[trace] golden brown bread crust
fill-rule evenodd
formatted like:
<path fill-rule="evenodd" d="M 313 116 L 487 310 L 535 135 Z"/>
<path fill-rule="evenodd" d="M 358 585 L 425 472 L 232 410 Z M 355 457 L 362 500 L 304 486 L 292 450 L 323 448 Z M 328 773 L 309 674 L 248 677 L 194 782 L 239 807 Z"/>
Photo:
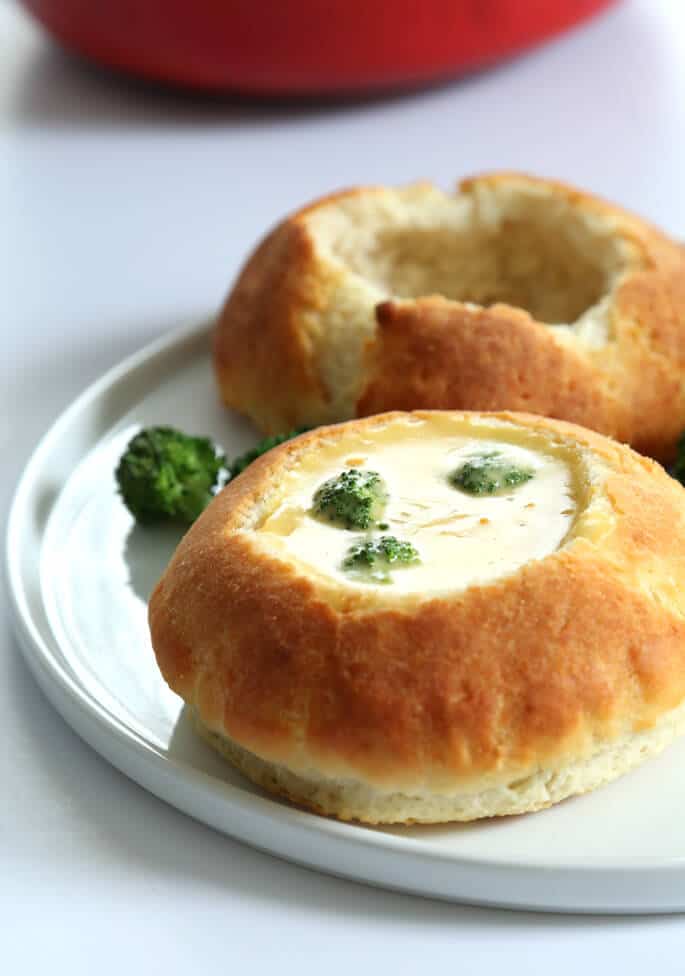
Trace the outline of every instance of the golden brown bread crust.
<path fill-rule="evenodd" d="M 311 260 L 312 244 L 297 224 L 284 225 L 268 235 L 248 262 L 229 300 L 225 313 L 233 323 L 231 331 L 216 329 L 214 344 L 215 361 L 225 384 L 221 389 L 227 404 L 250 415 L 261 409 L 265 411 L 262 425 L 273 430 L 287 430 L 297 425 L 298 415 L 292 403 L 292 390 L 298 389 L 302 409 L 306 410 L 310 400 L 315 402 L 325 394 L 313 369 L 309 349 L 297 321 L 297 310 L 302 307 L 317 307 L 317 286 L 308 279 L 307 268 Z M 254 383 L 254 376 L 259 376 L 259 386 Z"/>
<path fill-rule="evenodd" d="M 248 260 L 226 302 L 214 334 L 214 363 L 221 394 L 226 405 L 255 418 L 267 433 L 280 433 L 294 428 L 316 425 L 307 418 L 317 417 L 328 396 L 317 370 L 311 341 L 303 324 L 303 316 L 315 314 L 326 306 L 334 292 L 337 276 L 317 260 L 315 243 L 306 229 L 305 219 L 317 206 L 334 202 L 352 193 L 374 192 L 372 188 L 361 188 L 329 195 L 301 209 L 270 232 Z"/>
<path fill-rule="evenodd" d="M 357 368 L 357 393 L 341 407 L 337 392 L 323 374 L 321 351 L 328 313 L 339 299 L 345 269 L 324 254 L 310 218 L 330 208 L 384 194 L 383 188 L 358 188 L 314 202 L 279 225 L 254 253 L 229 296 L 216 324 L 215 371 L 224 403 L 248 415 L 268 433 L 336 421 L 393 409 L 526 410 L 589 426 L 664 461 L 671 459 L 678 435 L 685 427 L 685 250 L 648 223 L 602 200 L 560 183 L 508 172 L 464 180 L 459 187 L 462 194 L 519 185 L 548 195 L 552 203 L 563 201 L 625 243 L 631 257 L 613 294 L 609 314 L 611 340 L 595 348 L 574 340 L 561 342 L 558 332 L 519 308 L 501 303 L 483 308 L 431 294 L 400 300 L 389 294 L 369 307 L 376 317 Z"/>
<path fill-rule="evenodd" d="M 300 772 L 315 768 L 331 776 L 354 777 L 381 789 L 448 790 L 478 782 L 493 784 L 545 768 L 559 769 L 620 736 L 648 728 L 685 699 L 685 498 L 682 488 L 656 464 L 589 431 L 536 416 L 499 414 L 498 419 L 580 444 L 611 469 L 597 490 L 605 500 L 609 513 L 599 541 L 583 538 L 493 583 L 411 603 L 366 605 L 354 592 L 320 584 L 289 563 L 254 546 L 251 533 L 241 529 L 263 497 L 302 453 L 343 435 L 348 425 L 318 430 L 269 452 L 219 495 L 184 538 L 150 601 L 150 629 L 159 667 L 170 687 L 196 708 L 204 725 L 261 757 Z"/>
<path fill-rule="evenodd" d="M 502 304 L 475 310 L 436 296 L 409 302 L 386 302 L 377 307 L 378 328 L 373 348 L 371 377 L 356 407 L 360 417 L 390 409 L 411 410 L 417 404 L 430 409 L 502 410 L 531 411 L 585 426 L 615 438 L 654 458 L 669 458 L 685 424 L 683 368 L 680 362 L 684 331 L 664 314 L 658 327 L 650 325 L 657 319 L 648 315 L 647 289 L 633 280 L 624 286 L 635 293 L 632 321 L 636 321 L 645 305 L 643 338 L 637 336 L 628 316 L 616 318 L 617 348 L 610 359 L 607 355 L 591 357 L 560 345 L 548 327 L 535 321 L 528 313 Z M 658 349 L 671 345 L 670 357 Z"/>

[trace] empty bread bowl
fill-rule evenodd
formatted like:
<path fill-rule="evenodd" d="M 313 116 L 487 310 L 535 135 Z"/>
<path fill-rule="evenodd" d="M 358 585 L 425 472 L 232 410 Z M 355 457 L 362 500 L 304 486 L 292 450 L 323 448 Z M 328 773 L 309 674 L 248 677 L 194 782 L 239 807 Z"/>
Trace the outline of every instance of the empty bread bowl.
<path fill-rule="evenodd" d="M 244 267 L 218 318 L 214 350 L 216 373 L 224 403 L 250 416 L 260 428 L 271 433 L 343 420 L 391 409 L 437 408 L 525 410 L 575 422 L 627 442 L 643 452 L 668 461 L 685 423 L 685 257 L 680 246 L 644 221 L 590 195 L 552 181 L 505 173 L 467 179 L 453 196 L 424 183 L 401 189 L 357 188 L 318 200 L 282 222 L 260 245 Z"/>

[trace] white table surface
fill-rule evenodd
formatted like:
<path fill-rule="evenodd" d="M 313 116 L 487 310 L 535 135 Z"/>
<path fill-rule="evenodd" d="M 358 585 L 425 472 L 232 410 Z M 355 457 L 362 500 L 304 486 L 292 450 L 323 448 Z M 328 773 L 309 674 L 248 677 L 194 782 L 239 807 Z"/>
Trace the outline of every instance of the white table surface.
<path fill-rule="evenodd" d="M 0 453 L 0 509 L 3 519 L 18 474 L 37 438 L 76 393 L 119 359 L 165 331 L 215 310 L 247 249 L 277 216 L 318 193 L 355 182 L 400 182 L 427 176 L 448 187 L 459 175 L 492 167 L 521 168 L 578 182 L 636 209 L 677 234 L 685 235 L 685 7 L 680 0 L 630 0 L 587 27 L 504 67 L 436 90 L 357 105 L 283 107 L 190 99 L 119 83 L 65 59 L 10 3 L 0 0 Z M 685 921 L 679 917 L 609 918 L 545 916 L 461 907 L 397 895 L 323 877 L 252 851 L 187 819 L 119 775 L 79 740 L 52 711 L 30 677 L 11 636 L 4 591 L 0 597 L 0 709 L 3 747 L 0 751 L 0 972 L 78 974 L 251 972 L 341 973 L 438 971 L 577 974 L 578 970 L 681 973 Z"/>

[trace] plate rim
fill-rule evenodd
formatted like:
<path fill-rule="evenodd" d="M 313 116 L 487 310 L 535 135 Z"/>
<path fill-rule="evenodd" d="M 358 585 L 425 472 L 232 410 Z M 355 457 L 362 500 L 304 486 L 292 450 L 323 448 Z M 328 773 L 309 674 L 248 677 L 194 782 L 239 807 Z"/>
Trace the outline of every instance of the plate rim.
<path fill-rule="evenodd" d="M 209 822 L 151 787 L 144 776 L 132 773 L 123 760 L 119 761 L 91 740 L 98 737 L 83 730 L 90 722 L 114 737 L 117 745 L 139 770 L 149 769 L 152 778 L 159 778 L 165 771 L 189 781 L 193 789 L 222 791 L 233 805 L 294 830 L 303 830 L 325 842 L 333 842 L 340 847 L 360 847 L 393 855 L 419 857 L 427 863 L 451 864 L 455 871 L 475 869 L 501 873 L 536 872 L 549 877 L 561 874 L 585 882 L 593 878 L 605 878 L 612 873 L 660 876 L 685 873 L 685 858 L 649 855 L 629 857 L 610 855 L 581 859 L 570 857 L 487 857 L 465 854 L 450 856 L 438 848 L 423 846 L 418 838 L 398 836 L 322 817 L 272 799 L 244 792 L 237 787 L 162 752 L 98 703 L 96 698 L 79 685 L 53 653 L 31 611 L 19 557 L 23 521 L 30 514 L 32 487 L 40 475 L 41 465 L 71 425 L 103 393 L 129 381 L 134 371 L 159 368 L 166 354 L 178 352 L 184 345 L 211 339 L 213 320 L 204 319 L 157 338 L 115 364 L 89 385 L 60 413 L 36 444 L 18 480 L 10 504 L 4 543 L 4 573 L 13 630 L 24 658 L 42 690 L 62 717 L 87 743 L 124 774 L 171 805 L 204 822 Z M 469 902 L 548 911 L 631 912 L 678 912 L 685 909 L 685 884 L 682 898 L 660 906 L 654 901 L 649 908 L 619 907 L 563 907 L 564 899 L 546 905 L 495 897 L 491 902 L 481 897 Z M 411 885 L 398 886 L 352 873 L 347 874 L 292 857 L 275 846 L 259 848 L 274 855 L 351 879 L 385 887 L 468 903 L 469 898 L 422 891 Z M 231 832 L 236 840 L 260 847 L 251 840 Z M 94 435 L 95 444 L 102 435 Z"/>

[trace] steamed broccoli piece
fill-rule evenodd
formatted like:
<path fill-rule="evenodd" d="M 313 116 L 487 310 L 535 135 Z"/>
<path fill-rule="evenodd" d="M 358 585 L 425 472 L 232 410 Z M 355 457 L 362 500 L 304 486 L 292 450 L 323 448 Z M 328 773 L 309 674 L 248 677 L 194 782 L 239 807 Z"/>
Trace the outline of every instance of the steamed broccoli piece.
<path fill-rule="evenodd" d="M 521 485 L 533 477 L 533 471 L 529 468 L 518 466 L 502 457 L 498 451 L 491 451 L 470 459 L 450 474 L 449 481 L 455 487 L 467 493 L 477 495 L 492 494 Z"/>
<path fill-rule="evenodd" d="M 357 543 L 350 547 L 342 564 L 342 568 L 370 581 L 387 583 L 391 580 L 389 569 L 415 564 L 420 561 L 418 552 L 412 544 L 406 541 L 400 540 L 393 536 L 384 535 L 379 538 Z"/>
<path fill-rule="evenodd" d="M 685 431 L 679 439 L 677 445 L 677 454 L 675 460 L 668 470 L 670 475 L 685 486 Z"/>
<path fill-rule="evenodd" d="M 323 483 L 315 493 L 313 501 L 313 510 L 320 518 L 346 529 L 367 529 L 381 516 L 388 497 L 385 485 L 380 475 L 375 472 L 354 468 L 345 471 Z"/>
<path fill-rule="evenodd" d="M 225 459 L 216 449 L 212 441 L 206 438 L 191 436 L 170 427 L 161 426 L 144 429 L 132 438 L 120 460 L 115 475 L 120 494 L 128 509 L 139 523 L 144 524 L 172 521 L 189 524 L 197 518 L 212 498 L 220 482 Z"/>
<path fill-rule="evenodd" d="M 228 471 L 231 479 L 236 477 L 255 460 L 263 454 L 282 443 L 291 439 L 307 431 L 310 428 L 301 428 L 291 430 L 286 433 L 270 436 L 265 438 L 254 447 L 237 457 L 227 465 Z"/>

